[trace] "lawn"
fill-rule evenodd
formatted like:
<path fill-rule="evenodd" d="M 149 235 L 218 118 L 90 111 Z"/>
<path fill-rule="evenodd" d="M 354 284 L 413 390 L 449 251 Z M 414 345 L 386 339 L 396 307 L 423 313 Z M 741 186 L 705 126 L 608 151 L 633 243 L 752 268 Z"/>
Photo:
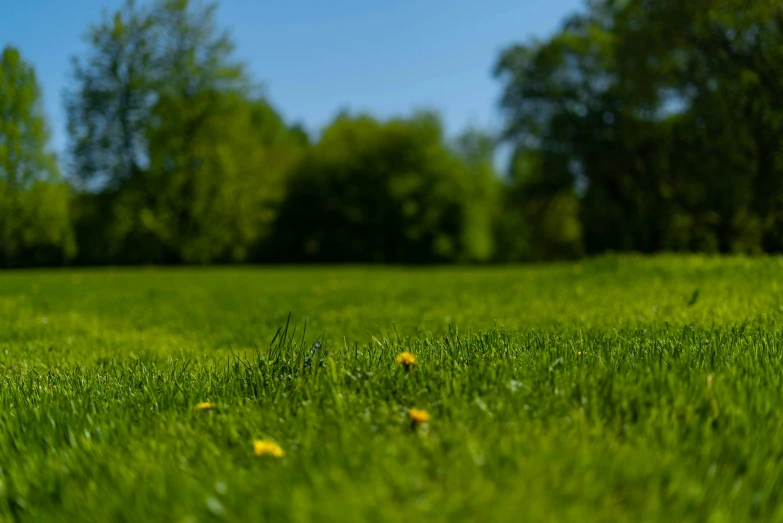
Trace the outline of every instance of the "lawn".
<path fill-rule="evenodd" d="M 704 521 L 783 520 L 783 261 L 777 258 L 660 257 L 607 257 L 585 262 L 512 267 L 406 268 L 344 267 L 171 269 L 159 268 L 1 272 L 0 284 L 0 521 L 351 521 L 472 520 L 493 521 Z M 256 440 L 276 443 L 283 455 L 254 455 Z M 412 422 L 410 408 L 428 412 L 428 422 Z M 395 360 L 405 350 L 416 356 L 410 367 Z"/>

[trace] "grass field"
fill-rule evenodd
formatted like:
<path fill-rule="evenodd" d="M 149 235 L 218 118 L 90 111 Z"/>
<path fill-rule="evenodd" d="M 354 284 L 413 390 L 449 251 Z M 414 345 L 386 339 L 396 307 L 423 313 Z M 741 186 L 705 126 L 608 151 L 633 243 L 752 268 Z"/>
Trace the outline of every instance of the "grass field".
<path fill-rule="evenodd" d="M 0 521 L 256 521 L 453 520 L 510 521 L 783 521 L 783 261 L 777 258 L 609 257 L 577 264 L 482 268 L 287 268 L 86 270 L 0 273 Z M 275 441 L 284 455 L 254 455 L 254 440 Z M 426 410 L 430 421 L 418 424 L 410 420 L 410 408 Z M 408 371 L 395 357 L 406 350 L 417 358 Z"/>

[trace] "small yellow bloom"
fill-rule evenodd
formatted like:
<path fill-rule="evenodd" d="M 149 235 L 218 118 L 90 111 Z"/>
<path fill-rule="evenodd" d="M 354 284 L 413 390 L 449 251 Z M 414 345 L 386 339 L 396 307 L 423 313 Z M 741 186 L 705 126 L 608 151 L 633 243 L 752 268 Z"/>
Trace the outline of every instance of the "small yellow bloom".
<path fill-rule="evenodd" d="M 209 410 L 217 408 L 216 404 L 212 402 L 200 402 L 193 408 L 196 410 Z"/>
<path fill-rule="evenodd" d="M 429 421 L 430 417 L 429 413 L 423 410 L 412 408 L 408 412 L 411 422 L 414 427 L 419 424 L 425 423 Z"/>
<path fill-rule="evenodd" d="M 280 446 L 276 443 L 272 441 L 268 440 L 254 440 L 253 446 L 254 454 L 257 456 L 269 455 L 277 458 L 281 458 L 284 456 L 284 452 Z"/>
<path fill-rule="evenodd" d="M 579 351 L 578 354 L 578 356 L 581 356 L 582 355 L 582 351 Z"/>
<path fill-rule="evenodd" d="M 407 369 L 414 365 L 416 361 L 415 355 L 410 352 L 406 351 L 399 354 L 396 359 L 396 363 L 403 365 Z"/>

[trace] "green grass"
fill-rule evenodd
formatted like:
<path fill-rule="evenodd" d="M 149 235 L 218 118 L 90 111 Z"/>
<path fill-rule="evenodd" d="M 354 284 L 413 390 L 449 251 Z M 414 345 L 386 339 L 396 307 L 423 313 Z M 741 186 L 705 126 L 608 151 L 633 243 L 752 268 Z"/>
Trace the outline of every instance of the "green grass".
<path fill-rule="evenodd" d="M 609 257 L 583 263 L 521 267 L 412 269 L 366 268 L 127 269 L 0 273 L 0 521 L 211 521 L 495 520 L 514 521 L 783 521 L 783 261 L 771 258 Z M 259 438 L 275 440 L 286 451 L 283 459 L 253 456 L 252 441 Z M 406 414 L 412 406 L 430 412 L 430 422 L 413 430 Z M 394 361 L 403 349 L 418 356 L 410 373 Z M 216 402 L 216 410 L 194 411 L 200 401 Z M 314 340 L 324 345 L 308 360 Z"/>

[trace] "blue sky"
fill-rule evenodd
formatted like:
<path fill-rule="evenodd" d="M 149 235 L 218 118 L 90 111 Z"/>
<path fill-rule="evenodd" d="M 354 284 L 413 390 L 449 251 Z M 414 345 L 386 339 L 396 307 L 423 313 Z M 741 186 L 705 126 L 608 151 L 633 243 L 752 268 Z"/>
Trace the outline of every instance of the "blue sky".
<path fill-rule="evenodd" d="M 264 84 L 268 97 L 289 122 L 303 122 L 309 130 L 316 132 L 340 110 L 369 111 L 381 117 L 403 114 L 421 108 L 439 110 L 451 135 L 470 125 L 496 129 L 500 124 L 497 104 L 500 89 L 491 72 L 499 50 L 512 43 L 545 36 L 557 28 L 563 17 L 582 7 L 582 0 L 222 0 L 219 11 L 220 22 L 232 31 L 239 58 L 246 62 L 255 79 Z M 54 149 L 63 152 L 66 140 L 62 93 L 68 82 L 71 56 L 85 51 L 82 35 L 90 23 L 100 21 L 102 9 L 115 9 L 123 0 L 0 0 L 0 45 L 15 44 L 36 69 L 42 86 L 46 111 L 52 125 Z"/>

